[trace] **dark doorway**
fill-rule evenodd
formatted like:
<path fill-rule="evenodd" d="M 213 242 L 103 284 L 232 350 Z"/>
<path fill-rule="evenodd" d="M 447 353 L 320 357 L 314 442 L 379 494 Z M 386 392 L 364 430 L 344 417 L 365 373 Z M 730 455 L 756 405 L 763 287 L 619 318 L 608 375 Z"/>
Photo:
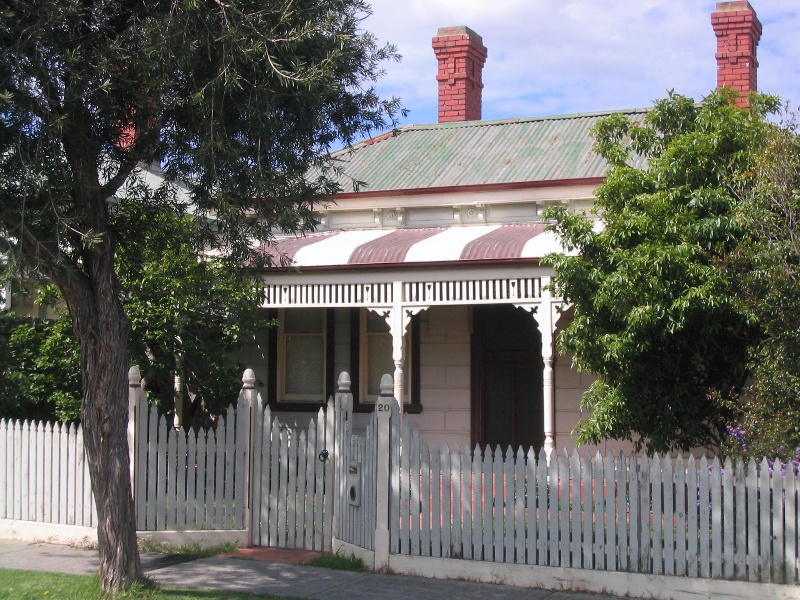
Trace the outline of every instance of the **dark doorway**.
<path fill-rule="evenodd" d="M 543 379 L 542 343 L 537 324 L 532 315 L 523 310 L 510 305 L 474 306 L 472 344 L 472 444 L 518 448 L 521 444 L 525 450 L 532 445 L 538 453 L 544 442 L 542 393 Z"/>

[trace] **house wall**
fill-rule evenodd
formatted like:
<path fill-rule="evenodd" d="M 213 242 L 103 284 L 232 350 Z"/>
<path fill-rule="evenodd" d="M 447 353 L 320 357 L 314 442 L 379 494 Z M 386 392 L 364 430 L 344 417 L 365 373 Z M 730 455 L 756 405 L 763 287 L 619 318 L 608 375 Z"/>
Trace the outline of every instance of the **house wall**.
<path fill-rule="evenodd" d="M 412 416 L 412 422 L 420 431 L 422 442 L 437 443 L 441 446 L 446 443 L 451 449 L 457 443 L 461 448 L 470 444 L 470 411 L 471 407 L 470 384 L 470 316 L 468 306 L 433 307 L 420 314 L 420 398 L 423 409 L 421 414 Z"/>
<path fill-rule="evenodd" d="M 0 302 L 0 309 L 7 308 L 18 315 L 42 319 L 57 319 L 59 315 L 54 306 L 43 306 L 38 303 L 39 296 L 38 287 L 41 282 L 34 280 L 25 280 L 21 282 L 18 281 L 2 284 L 3 302 Z M 6 297 L 10 291 L 10 297 Z"/>
<path fill-rule="evenodd" d="M 318 230 L 345 230 L 387 227 L 393 228 L 516 223 L 540 221 L 542 212 L 549 206 L 555 204 L 565 204 L 574 212 L 590 215 L 594 204 L 595 184 L 549 187 L 520 190 L 503 190 L 486 193 L 462 192 L 456 191 L 444 193 L 415 195 L 404 197 L 339 197 L 334 207 L 328 206 L 316 212 L 316 216 L 320 223 Z"/>
<path fill-rule="evenodd" d="M 572 359 L 571 355 L 558 356 L 555 368 L 555 405 L 556 449 L 561 452 L 566 448 L 569 453 L 576 447 L 576 437 L 573 432 L 580 420 L 590 416 L 590 411 L 582 410 L 580 406 L 582 395 L 596 378 L 592 375 L 579 372 L 571 366 Z M 588 452 L 594 453 L 599 450 L 603 454 L 610 451 L 616 454 L 622 451 L 628 453 L 633 449 L 630 442 L 609 440 L 598 445 L 591 445 L 587 444 L 577 447 L 581 454 Z"/>
<path fill-rule="evenodd" d="M 470 380 L 471 358 L 471 308 L 466 306 L 433 307 L 421 313 L 420 339 L 420 390 L 423 413 L 411 416 L 413 424 L 420 429 L 421 440 L 426 443 L 463 447 L 471 442 L 471 403 Z M 561 451 L 566 448 L 570 453 L 576 446 L 576 436 L 572 433 L 579 421 L 590 414 L 580 407 L 581 397 L 595 379 L 593 375 L 578 372 L 572 365 L 571 354 L 556 357 L 555 370 L 555 406 L 556 448 Z M 631 443 L 610 441 L 597 445 L 584 445 L 579 448 L 580 452 L 631 451 Z"/>
<path fill-rule="evenodd" d="M 419 429 L 423 443 L 463 447 L 471 445 L 471 308 L 467 306 L 430 307 L 420 313 L 420 372 L 416 376 L 420 378 L 420 398 L 423 410 L 420 414 L 411 415 L 413 425 Z M 580 420 L 589 414 L 580 407 L 581 397 L 594 380 L 594 376 L 582 373 L 573 368 L 571 355 L 562 355 L 555 358 L 555 415 L 556 447 L 559 452 L 566 448 L 570 453 L 576 446 L 573 431 Z M 268 337 L 270 331 L 264 330 L 254 334 L 233 359 L 254 370 L 257 380 L 256 387 L 265 399 L 267 391 L 269 350 Z M 349 336 L 350 310 L 343 308 L 334 310 L 336 322 L 334 348 L 335 373 L 351 372 Z M 597 446 L 580 446 L 580 452 L 631 451 L 630 443 L 609 441 Z M 287 425 L 306 426 L 313 412 L 279 412 L 280 420 Z M 367 426 L 369 413 L 355 413 L 353 425 L 357 432 Z"/>
<path fill-rule="evenodd" d="M 334 352 L 334 372 L 337 379 L 342 372 L 347 372 L 352 374 L 353 370 L 351 366 L 351 352 L 350 339 L 351 313 L 350 309 L 343 309 L 334 309 L 335 327 Z"/>
<path fill-rule="evenodd" d="M 571 355 L 556 356 L 554 368 L 555 390 L 555 416 L 556 448 L 559 452 L 565 447 L 570 450 L 575 447 L 576 437 L 572 433 L 579 421 L 587 415 L 581 409 L 580 405 L 582 394 L 586 390 L 593 380 L 592 376 L 580 373 L 571 366 Z"/>

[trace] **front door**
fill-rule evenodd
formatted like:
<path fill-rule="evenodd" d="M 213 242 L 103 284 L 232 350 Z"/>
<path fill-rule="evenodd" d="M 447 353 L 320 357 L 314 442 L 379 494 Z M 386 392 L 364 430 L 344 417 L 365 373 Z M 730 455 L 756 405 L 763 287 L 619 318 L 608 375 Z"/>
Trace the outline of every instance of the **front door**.
<path fill-rule="evenodd" d="M 542 393 L 543 381 L 542 340 L 537 324 L 532 315 L 511 305 L 474 306 L 472 344 L 472 442 L 482 446 L 523 447 L 526 451 L 531 445 L 538 453 L 544 442 Z"/>

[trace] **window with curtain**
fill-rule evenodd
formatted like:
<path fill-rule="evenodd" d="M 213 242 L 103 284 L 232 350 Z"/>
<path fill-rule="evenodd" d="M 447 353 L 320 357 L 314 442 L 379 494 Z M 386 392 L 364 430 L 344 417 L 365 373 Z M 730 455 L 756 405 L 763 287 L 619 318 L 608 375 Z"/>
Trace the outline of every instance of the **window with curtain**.
<path fill-rule="evenodd" d="M 279 318 L 280 323 L 278 332 L 279 342 L 278 346 L 279 354 L 280 400 L 290 402 L 323 401 L 325 396 L 326 356 L 326 310 L 310 309 L 297 308 L 283 311 Z"/>

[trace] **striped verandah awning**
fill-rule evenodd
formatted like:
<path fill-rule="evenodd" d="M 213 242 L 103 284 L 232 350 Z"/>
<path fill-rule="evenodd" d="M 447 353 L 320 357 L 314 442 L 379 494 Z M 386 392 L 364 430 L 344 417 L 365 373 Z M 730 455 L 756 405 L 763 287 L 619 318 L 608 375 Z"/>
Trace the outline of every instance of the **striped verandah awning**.
<path fill-rule="evenodd" d="M 536 264 L 540 258 L 551 252 L 564 251 L 556 234 L 546 231 L 543 223 L 531 223 L 412 228 L 341 230 L 317 232 L 298 237 L 280 238 L 266 250 L 272 257 L 274 264 L 304 269 L 333 268 L 345 270 L 354 268 L 398 267 L 416 265 L 476 265 L 500 262 L 519 261 Z"/>
<path fill-rule="evenodd" d="M 263 251 L 270 253 L 274 266 L 265 272 L 265 308 L 316 307 L 362 307 L 381 312 L 392 309 L 412 314 L 436 305 L 511 303 L 534 312 L 542 300 L 551 270 L 539 266 L 539 260 L 550 252 L 564 252 L 560 239 L 541 223 L 526 223 L 415 228 L 390 228 L 323 231 L 305 235 L 279 238 Z"/>
<path fill-rule="evenodd" d="M 265 271 L 265 308 L 318 307 L 363 307 L 382 312 L 392 308 L 415 313 L 435 305 L 460 305 L 510 303 L 534 311 L 541 302 L 551 270 L 538 264 L 547 253 L 564 251 L 560 239 L 541 223 L 525 223 L 414 228 L 393 228 L 323 231 L 300 236 L 278 238 L 272 246 L 265 248 L 276 267 Z"/>

